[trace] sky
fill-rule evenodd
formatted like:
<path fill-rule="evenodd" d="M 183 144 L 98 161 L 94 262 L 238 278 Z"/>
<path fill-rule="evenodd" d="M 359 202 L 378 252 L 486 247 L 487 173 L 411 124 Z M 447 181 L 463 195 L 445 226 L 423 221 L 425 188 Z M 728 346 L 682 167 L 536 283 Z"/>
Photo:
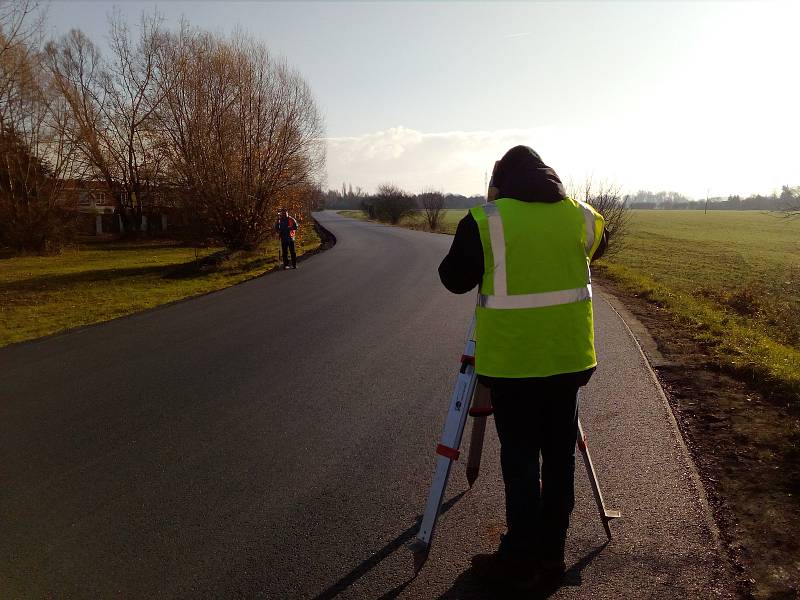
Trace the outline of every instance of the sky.
<path fill-rule="evenodd" d="M 79 27 L 102 47 L 106 44 L 109 14 L 116 8 L 132 22 L 157 7 L 170 28 L 183 16 L 193 25 L 224 34 L 238 29 L 261 41 L 299 70 L 313 90 L 326 122 L 328 187 L 339 188 L 344 181 L 368 191 L 387 181 L 416 193 L 427 188 L 468 195 L 484 193 L 486 171 L 512 146 L 523 143 L 535 149 L 566 183 L 579 184 L 588 177 L 620 186 L 625 191 L 676 191 L 695 198 L 769 193 L 783 185 L 800 185 L 800 47 L 797 43 L 800 8 L 799 2 L 377 2 L 108 2 L 52 1 L 48 22 L 53 38 Z"/>

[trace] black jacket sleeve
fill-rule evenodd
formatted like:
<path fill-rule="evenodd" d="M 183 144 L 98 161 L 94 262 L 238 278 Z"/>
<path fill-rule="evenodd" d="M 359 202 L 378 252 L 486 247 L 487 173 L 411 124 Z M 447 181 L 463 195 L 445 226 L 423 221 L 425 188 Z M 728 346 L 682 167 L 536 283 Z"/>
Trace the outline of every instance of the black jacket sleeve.
<path fill-rule="evenodd" d="M 450 250 L 441 263 L 438 270 L 441 282 L 452 293 L 463 294 L 478 286 L 483 276 L 484 266 L 483 250 L 477 224 L 469 212 L 459 223 Z"/>
<path fill-rule="evenodd" d="M 592 262 L 599 259 L 603 255 L 607 248 L 608 244 L 608 235 L 606 230 L 604 228 L 602 237 L 600 242 L 591 259 Z"/>

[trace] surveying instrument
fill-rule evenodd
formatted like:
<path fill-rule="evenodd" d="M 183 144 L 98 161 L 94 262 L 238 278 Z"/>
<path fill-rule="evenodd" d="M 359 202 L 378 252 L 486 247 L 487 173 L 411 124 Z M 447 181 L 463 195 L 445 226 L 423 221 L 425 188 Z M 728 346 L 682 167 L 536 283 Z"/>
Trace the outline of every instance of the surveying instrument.
<path fill-rule="evenodd" d="M 473 319 L 461 359 L 455 387 L 451 399 L 440 442 L 436 448 L 436 467 L 425 510 L 417 536 L 409 546 L 414 555 L 414 570 L 417 574 L 427 560 L 450 473 L 453 464 L 460 456 L 460 446 L 468 414 L 474 418 L 466 472 L 469 486 L 473 485 L 479 473 L 487 417 L 492 413 L 491 403 L 487 389 L 477 385 L 477 375 L 475 371 L 475 320 Z M 609 522 L 621 516 L 620 511 L 607 509 L 600 489 L 582 425 L 578 418 L 578 433 L 576 442 L 581 453 L 600 517 L 608 539 L 612 538 Z"/>

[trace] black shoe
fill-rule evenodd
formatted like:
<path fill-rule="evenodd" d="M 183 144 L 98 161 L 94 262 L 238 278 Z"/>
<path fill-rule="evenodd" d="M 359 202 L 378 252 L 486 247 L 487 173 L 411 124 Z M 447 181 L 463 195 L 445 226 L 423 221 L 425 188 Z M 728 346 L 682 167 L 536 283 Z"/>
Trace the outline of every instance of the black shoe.
<path fill-rule="evenodd" d="M 519 587 L 524 590 L 535 591 L 539 593 L 552 593 L 560 587 L 566 571 L 566 566 L 563 560 L 540 560 L 537 563 L 534 577 L 522 582 Z"/>

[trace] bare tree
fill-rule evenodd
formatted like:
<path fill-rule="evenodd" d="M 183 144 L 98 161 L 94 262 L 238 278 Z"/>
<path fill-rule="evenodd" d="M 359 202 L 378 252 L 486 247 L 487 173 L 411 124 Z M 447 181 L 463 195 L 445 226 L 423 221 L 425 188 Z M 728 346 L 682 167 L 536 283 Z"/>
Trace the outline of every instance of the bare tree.
<path fill-rule="evenodd" d="M 373 199 L 374 213 L 379 220 L 388 222 L 392 224 L 396 224 L 404 217 L 413 213 L 416 205 L 414 198 L 407 193 L 395 184 L 385 183 L 378 186 L 377 191 Z"/>
<path fill-rule="evenodd" d="M 44 11 L 40 10 L 39 3 L 33 0 L 0 0 L 0 57 L 7 52 L 18 46 L 33 47 L 37 46 L 41 38 L 44 20 L 46 15 Z"/>
<path fill-rule="evenodd" d="M 298 73 L 270 55 L 264 46 L 240 35 L 228 39 L 191 29 L 185 22 L 177 33 L 169 35 L 159 54 L 159 72 L 163 75 L 176 74 L 174 84 L 165 85 L 164 102 L 157 114 L 167 145 L 171 174 L 184 192 L 185 207 L 207 223 L 210 230 L 230 248 L 252 248 L 271 232 L 275 209 L 319 181 L 324 161 L 323 124 L 310 89 Z"/>
<path fill-rule="evenodd" d="M 137 231 L 162 174 L 165 158 L 154 130 L 156 124 L 154 114 L 169 87 L 165 84 L 171 77 L 163 76 L 157 70 L 156 55 L 164 37 L 160 28 L 160 18 L 157 13 L 150 16 L 143 15 L 135 38 L 118 13 L 110 22 L 111 59 L 105 62 L 90 39 L 79 30 L 73 30 L 58 42 L 47 45 L 48 64 L 59 90 L 71 108 L 76 129 L 75 136 L 80 142 L 82 152 L 92 167 L 94 178 L 104 180 L 109 188 L 120 199 L 120 214 L 128 233 Z"/>
<path fill-rule="evenodd" d="M 41 39 L 43 13 L 37 12 L 39 6 L 30 0 L 0 0 L 0 97 L 3 103 L 0 107 L 5 113 L 11 105 L 19 100 L 19 95 L 29 88 L 24 82 L 31 81 L 36 67 L 34 55 Z"/>
<path fill-rule="evenodd" d="M 623 246 L 626 233 L 629 226 L 631 214 L 618 185 L 602 181 L 596 184 L 591 177 L 587 177 L 582 185 L 569 185 L 568 194 L 571 198 L 588 203 L 598 211 L 605 219 L 605 226 L 609 239 L 609 244 L 604 256 L 609 257 L 618 252 Z"/>
<path fill-rule="evenodd" d="M 0 4 L 0 29 L 9 33 L 0 44 L 0 242 L 20 250 L 55 251 L 72 236 L 68 214 L 58 202 L 65 177 L 77 170 L 74 140 L 68 136 L 68 112 L 60 96 L 56 93 L 42 64 L 37 28 L 41 27 L 40 15 L 32 13 L 31 3 L 22 2 L 10 9 L 6 3 Z M 33 14 L 33 25 L 24 21 Z"/>
<path fill-rule="evenodd" d="M 418 195 L 418 200 L 424 210 L 427 223 L 430 230 L 434 231 L 438 229 L 441 217 L 445 204 L 444 194 L 438 190 L 428 189 Z"/>

